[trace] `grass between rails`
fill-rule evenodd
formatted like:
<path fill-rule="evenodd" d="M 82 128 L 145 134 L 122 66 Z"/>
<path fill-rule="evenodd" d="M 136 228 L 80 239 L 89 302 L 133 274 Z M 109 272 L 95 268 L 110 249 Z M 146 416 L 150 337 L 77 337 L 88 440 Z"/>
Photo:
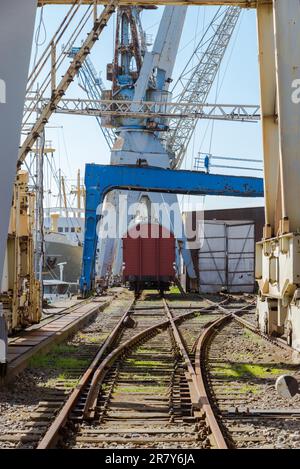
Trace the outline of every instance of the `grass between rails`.
<path fill-rule="evenodd" d="M 139 386 L 117 386 L 116 388 L 116 392 L 123 393 L 144 393 L 151 394 L 166 393 L 168 387 L 164 386 L 160 386 L 156 385 L 155 387 L 151 386 L 145 386 L 141 385 Z"/>
<path fill-rule="evenodd" d="M 233 377 L 240 378 L 244 377 L 261 378 L 263 379 L 272 376 L 286 373 L 289 371 L 282 368 L 266 366 L 267 365 L 234 363 L 232 364 L 226 364 L 219 366 L 213 367 L 213 373 L 220 374 L 225 377 Z"/>
<path fill-rule="evenodd" d="M 243 385 L 238 387 L 239 392 L 242 393 L 247 393 L 256 394 L 260 392 L 260 386 L 252 384 L 243 384 Z M 224 385 L 223 387 L 222 385 L 222 392 L 224 392 L 230 394 L 233 390 L 234 389 L 233 387 L 229 385 L 229 386 Z"/>
<path fill-rule="evenodd" d="M 53 370 L 60 370 L 79 369 L 88 365 L 89 364 L 89 360 L 81 358 L 74 356 L 77 351 L 77 347 L 73 345 L 60 344 L 55 346 L 49 353 L 35 356 L 31 358 L 29 363 L 29 367 L 33 368 L 37 368 Z"/>
<path fill-rule="evenodd" d="M 254 385 L 244 385 L 238 390 L 242 393 L 246 393 L 257 394 L 260 392 L 259 387 L 258 387 Z"/>
<path fill-rule="evenodd" d="M 251 331 L 247 329 L 244 329 L 243 331 L 243 335 L 248 338 L 252 340 L 251 341 L 257 344 L 261 344 L 264 343 L 264 339 L 259 336 Z"/>
<path fill-rule="evenodd" d="M 141 360 L 130 358 L 128 358 L 125 363 L 135 366 L 154 367 L 160 367 L 164 366 L 164 363 L 160 362 L 161 361 L 149 360 Z"/>
<path fill-rule="evenodd" d="M 96 336 L 90 336 L 88 335 L 90 334 L 86 333 L 79 332 L 77 335 L 78 339 L 88 344 L 96 344 L 102 342 L 104 342 L 107 338 L 109 334 L 109 333 L 100 334 L 95 337 Z"/>

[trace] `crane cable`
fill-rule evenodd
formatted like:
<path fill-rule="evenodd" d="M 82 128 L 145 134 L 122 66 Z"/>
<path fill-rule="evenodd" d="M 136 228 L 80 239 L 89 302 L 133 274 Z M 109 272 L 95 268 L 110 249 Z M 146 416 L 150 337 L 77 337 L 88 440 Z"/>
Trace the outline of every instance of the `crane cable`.
<path fill-rule="evenodd" d="M 35 35 L 35 52 L 33 64 L 34 69 L 36 64 L 39 48 L 44 45 L 47 39 L 47 33 L 44 20 L 44 6 L 42 6 L 40 12 L 39 25 L 38 23 L 37 29 Z M 40 37 L 42 30 L 44 34 L 44 38 L 40 41 Z"/>
<path fill-rule="evenodd" d="M 227 73 L 228 69 L 232 56 L 234 50 L 237 42 L 237 40 L 241 26 L 243 17 L 244 11 L 242 11 L 235 37 L 233 43 L 227 62 L 222 79 L 220 84 L 219 89 L 216 95 L 216 99 L 218 99 L 220 93 Z M 211 124 L 212 123 L 208 122 L 205 129 L 202 140 L 199 147 L 199 151 L 201 152 L 201 150 L 204 144 L 209 128 Z"/>
<path fill-rule="evenodd" d="M 193 49 L 195 52 L 196 46 L 196 40 L 199 34 L 198 32 L 199 24 L 200 9 L 198 7 L 197 18 L 195 27 L 194 42 Z M 196 132 L 194 132 L 193 136 L 192 147 L 192 151 L 191 168 L 189 169 L 192 169 L 193 161 L 194 157 L 195 141 L 195 136 Z M 206 17 L 206 10 L 204 7 L 203 12 L 202 32 L 204 29 Z M 181 200 L 181 213 L 183 213 L 185 200 L 185 196 L 184 194 Z M 188 63 L 192 62 L 192 69 L 194 66 L 194 60 L 195 56 L 193 53 L 193 55 Z M 184 165 L 184 169 L 187 169 L 187 158 L 185 158 Z M 189 206 L 190 199 L 190 195 L 188 195 L 187 202 Z M 186 67 L 188 66 L 187 64 Z"/>

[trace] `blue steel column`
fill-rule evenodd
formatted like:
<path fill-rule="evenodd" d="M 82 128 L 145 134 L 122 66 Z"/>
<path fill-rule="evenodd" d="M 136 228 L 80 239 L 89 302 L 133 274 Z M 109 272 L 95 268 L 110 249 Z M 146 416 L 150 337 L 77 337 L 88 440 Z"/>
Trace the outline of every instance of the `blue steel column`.
<path fill-rule="evenodd" d="M 97 230 L 97 226 L 100 219 L 100 211 L 98 207 L 103 201 L 103 197 L 101 195 L 100 185 L 101 177 L 99 178 L 94 165 L 87 165 L 85 177 L 86 193 L 85 225 L 85 231 L 82 266 L 82 271 L 80 281 L 80 289 L 83 296 L 86 296 L 93 288 L 93 283 L 95 272 L 95 261 L 98 237 Z"/>

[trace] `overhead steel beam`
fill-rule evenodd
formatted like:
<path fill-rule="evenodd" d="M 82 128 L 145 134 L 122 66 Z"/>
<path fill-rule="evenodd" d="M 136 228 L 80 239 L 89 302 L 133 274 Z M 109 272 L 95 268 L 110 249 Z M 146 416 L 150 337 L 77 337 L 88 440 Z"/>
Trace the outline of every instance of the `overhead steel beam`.
<path fill-rule="evenodd" d="M 271 4 L 273 0 L 154 0 L 118 0 L 119 6 L 132 6 L 139 5 L 144 6 L 163 5 L 167 5 L 186 6 L 188 5 L 203 6 L 235 5 L 246 8 L 256 8 L 258 4 Z M 38 0 L 38 6 L 49 5 L 61 5 L 72 4 L 75 0 Z M 95 3 L 95 0 L 82 0 L 81 3 L 84 4 L 91 4 Z M 108 0 L 98 0 L 98 4 L 109 4 Z"/>
<path fill-rule="evenodd" d="M 250 177 L 220 175 L 208 174 L 203 172 L 182 170 L 173 170 L 150 167 L 143 167 L 120 165 L 105 165 L 87 164 L 85 175 L 86 197 L 85 232 L 82 271 L 80 285 L 83 295 L 87 294 L 93 288 L 96 249 L 98 240 L 97 226 L 101 216 L 102 206 L 105 195 L 114 189 L 129 190 L 144 192 L 152 192 L 197 195 L 209 195 L 241 197 L 263 197 L 263 179 Z"/>
<path fill-rule="evenodd" d="M 205 195 L 243 197 L 264 197 L 263 183 L 263 179 L 254 177 L 209 174 L 205 172 L 184 170 L 174 170 L 151 167 L 142 167 L 122 165 L 106 165 L 86 164 L 85 182 L 87 191 L 87 200 L 91 191 L 96 190 L 99 195 L 98 204 L 102 202 L 106 194 L 110 191 L 116 189 L 143 191 L 180 194 L 197 195 Z"/>
<path fill-rule="evenodd" d="M 80 99 L 72 98 L 62 98 L 53 112 L 89 116 L 100 116 L 127 117 L 143 119 L 199 119 L 197 118 L 235 121 L 256 122 L 260 120 L 259 105 L 233 104 L 186 103 L 167 102 L 129 101 Z M 34 100 L 27 99 L 25 110 L 30 112 L 37 111 L 42 113 L 45 107 L 49 106 L 50 100 L 46 99 L 39 100 L 38 106 Z M 132 110 L 133 105 L 136 107 Z"/>

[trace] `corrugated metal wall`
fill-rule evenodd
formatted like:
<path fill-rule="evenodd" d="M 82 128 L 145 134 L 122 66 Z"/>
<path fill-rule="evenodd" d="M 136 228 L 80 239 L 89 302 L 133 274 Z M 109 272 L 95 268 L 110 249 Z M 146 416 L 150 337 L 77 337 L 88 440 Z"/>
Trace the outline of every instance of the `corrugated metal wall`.
<path fill-rule="evenodd" d="M 203 244 L 198 253 L 199 269 L 199 292 L 213 293 L 225 290 L 232 293 L 246 292 L 250 293 L 254 291 L 255 283 L 254 273 L 255 259 L 255 226 L 253 222 L 227 221 L 204 221 L 204 227 Z"/>
<path fill-rule="evenodd" d="M 217 222 L 217 221 L 231 225 L 233 220 L 235 225 L 249 223 L 254 225 L 254 241 L 257 242 L 262 239 L 263 231 L 263 227 L 265 222 L 264 207 L 243 207 L 245 208 L 213 210 L 206 210 L 202 213 L 196 212 L 187 212 L 184 214 L 185 226 L 196 226 L 196 219 L 201 219 L 206 222 L 210 221 Z M 197 274 L 197 279 L 191 279 L 187 276 L 186 283 L 187 289 L 193 291 L 198 291 L 200 282 L 199 261 L 199 247 L 195 247 L 195 243 L 191 249 L 191 253 L 195 270 Z M 245 279 L 244 269 L 252 273 L 252 259 L 246 259 L 245 251 L 243 257 L 243 258 L 239 260 L 239 267 L 241 267 L 243 278 L 243 282 Z M 219 282 L 218 285 L 222 285 L 228 282 L 223 282 L 225 273 L 222 278 L 222 268 L 219 275 L 216 271 L 215 274 L 215 280 Z M 229 263 L 229 274 L 233 275 L 230 269 L 234 269 L 234 265 L 236 264 L 236 259 L 233 259 L 234 255 L 232 254 Z M 242 240 L 235 240 L 232 244 L 236 244 L 237 250 L 241 250 L 242 246 Z M 221 261 L 215 252 L 215 261 L 217 266 L 221 265 Z M 235 283 L 239 274 L 237 270 L 234 276 L 233 283 Z M 208 265 L 208 259 L 203 260 L 203 266 Z M 214 290 L 211 286 L 211 291 L 218 291 L 216 287 Z M 226 271 L 224 264 L 223 266 L 223 271 Z M 248 242 L 244 250 L 248 248 Z M 213 259 L 209 260 L 214 264 Z M 249 275 L 249 279 L 251 279 L 251 275 Z M 248 287 L 244 290 L 248 291 Z M 222 281 L 220 280 L 221 275 Z"/>

